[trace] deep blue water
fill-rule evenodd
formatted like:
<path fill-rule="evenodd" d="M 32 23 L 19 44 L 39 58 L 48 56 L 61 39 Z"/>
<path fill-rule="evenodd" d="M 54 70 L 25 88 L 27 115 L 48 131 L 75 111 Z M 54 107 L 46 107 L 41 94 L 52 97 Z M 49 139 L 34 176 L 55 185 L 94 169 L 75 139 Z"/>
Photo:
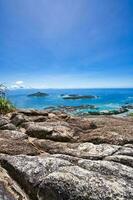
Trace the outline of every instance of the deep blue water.
<path fill-rule="evenodd" d="M 9 98 L 17 108 L 24 108 L 43 109 L 52 106 L 69 106 L 90 105 L 96 105 L 100 111 L 107 110 L 113 110 L 118 108 L 126 103 L 133 104 L 133 89 L 22 89 L 20 90 L 13 90 L 8 92 L 8 96 Z M 66 94 L 66 95 L 70 94 L 87 95 L 95 95 L 100 97 L 96 99 L 88 99 L 70 100 L 66 100 L 62 99 L 61 94 Z M 50 94 L 46 97 L 28 97 L 27 95 L 38 91 L 43 92 Z"/>

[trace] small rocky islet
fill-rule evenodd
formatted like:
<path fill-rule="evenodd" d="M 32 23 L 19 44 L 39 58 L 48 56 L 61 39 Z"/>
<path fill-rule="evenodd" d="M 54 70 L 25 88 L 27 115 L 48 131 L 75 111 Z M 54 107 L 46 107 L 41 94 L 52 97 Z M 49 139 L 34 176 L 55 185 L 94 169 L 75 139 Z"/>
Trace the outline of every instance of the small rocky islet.
<path fill-rule="evenodd" d="M 85 99 L 94 99 L 98 98 L 98 96 L 90 95 L 83 95 L 71 94 L 67 95 L 61 94 L 61 97 L 65 100 L 72 100 Z"/>
<path fill-rule="evenodd" d="M 117 118 L 113 116 L 95 116 L 83 117 L 73 116 L 61 111 L 53 111 L 44 110 L 40 111 L 36 110 L 17 110 L 15 112 L 0 116 L 0 199 L 7 200 L 81 200 L 117 200 L 115 199 L 129 200 L 133 200 L 133 117 Z"/>
<path fill-rule="evenodd" d="M 29 97 L 47 97 L 49 95 L 46 93 L 41 92 L 38 92 L 30 94 L 26 95 Z"/>
<path fill-rule="evenodd" d="M 47 107 L 47 110 L 54 111 L 59 111 L 68 112 L 70 114 L 75 114 L 80 116 L 95 115 L 116 115 L 126 113 L 131 109 L 133 109 L 133 105 L 128 103 L 126 103 L 120 107 L 116 109 L 108 110 L 100 110 L 100 107 L 97 106 L 92 104 L 86 104 L 75 106 L 55 106 Z M 60 97 L 65 100 L 74 100 L 91 99 L 95 99 L 99 98 L 99 96 L 91 95 L 87 95 L 69 94 L 61 94 Z M 36 92 L 34 93 L 26 95 L 29 97 L 34 97 L 41 98 L 49 96 L 49 94 L 48 93 L 40 92 Z"/>

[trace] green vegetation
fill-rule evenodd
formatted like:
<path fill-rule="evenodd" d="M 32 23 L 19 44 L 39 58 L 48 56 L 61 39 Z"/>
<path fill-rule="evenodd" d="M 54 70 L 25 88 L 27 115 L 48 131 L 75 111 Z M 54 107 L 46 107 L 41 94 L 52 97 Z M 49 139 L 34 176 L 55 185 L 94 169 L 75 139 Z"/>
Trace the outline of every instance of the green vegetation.
<path fill-rule="evenodd" d="M 2 84 L 0 84 L 0 114 L 5 114 L 9 112 L 13 112 L 11 111 L 15 110 L 15 108 L 11 102 L 6 98 L 6 90 L 7 90 L 6 86 L 5 86 Z"/>
<path fill-rule="evenodd" d="M 7 99 L 2 97 L 0 97 L 0 114 L 5 114 L 9 112 L 12 112 L 15 108 L 11 102 Z"/>
<path fill-rule="evenodd" d="M 128 113 L 130 114 L 128 115 L 133 117 L 133 113 Z"/>

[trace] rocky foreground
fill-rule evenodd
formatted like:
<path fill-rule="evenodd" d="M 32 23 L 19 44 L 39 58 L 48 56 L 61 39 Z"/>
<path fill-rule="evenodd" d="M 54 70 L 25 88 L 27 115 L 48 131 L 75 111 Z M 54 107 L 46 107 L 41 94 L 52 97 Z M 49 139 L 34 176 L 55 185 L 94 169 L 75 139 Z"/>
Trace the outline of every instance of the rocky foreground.
<path fill-rule="evenodd" d="M 133 118 L 118 118 L 102 116 L 97 117 L 85 118 L 68 116 L 67 114 L 58 112 L 52 113 L 45 111 L 30 111 L 19 111 L 0 117 L 0 195 L 0 200 L 57 200 L 133 200 Z"/>

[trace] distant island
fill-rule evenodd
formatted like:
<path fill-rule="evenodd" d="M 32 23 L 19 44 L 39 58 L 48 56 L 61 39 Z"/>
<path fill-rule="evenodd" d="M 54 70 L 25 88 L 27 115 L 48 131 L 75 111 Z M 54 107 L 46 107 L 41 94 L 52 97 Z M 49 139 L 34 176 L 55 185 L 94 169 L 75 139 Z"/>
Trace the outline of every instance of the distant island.
<path fill-rule="evenodd" d="M 45 97 L 49 95 L 46 93 L 41 92 L 37 92 L 32 94 L 26 95 L 29 97 Z"/>
<path fill-rule="evenodd" d="M 83 99 L 93 99 L 98 98 L 98 96 L 90 95 L 75 95 L 77 94 L 63 95 L 64 94 L 60 95 L 63 97 L 61 98 L 68 100 L 66 99 L 70 100 L 68 99 L 72 100 Z"/>

